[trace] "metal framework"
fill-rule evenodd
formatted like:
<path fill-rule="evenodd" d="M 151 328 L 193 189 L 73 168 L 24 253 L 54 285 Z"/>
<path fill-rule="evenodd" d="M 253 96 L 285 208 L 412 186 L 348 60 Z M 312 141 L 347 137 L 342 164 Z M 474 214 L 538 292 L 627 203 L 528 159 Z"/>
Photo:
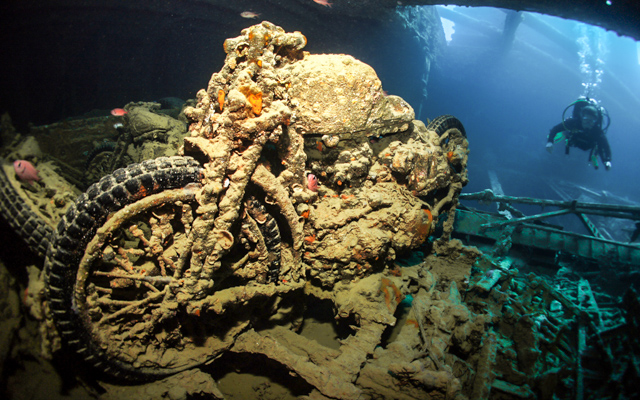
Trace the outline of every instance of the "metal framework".
<path fill-rule="evenodd" d="M 497 240 L 502 235 L 503 228 L 512 225 L 516 226 L 511 235 L 512 243 L 536 247 L 556 251 L 563 251 L 578 256 L 609 263 L 622 263 L 640 266 L 640 247 L 603 238 L 585 214 L 636 220 L 640 220 L 640 207 L 571 201 L 563 201 L 496 195 L 490 189 L 477 193 L 461 194 L 460 198 L 466 200 L 475 200 L 485 203 L 502 203 L 508 207 L 513 203 L 536 205 L 543 207 L 556 207 L 560 210 L 508 219 L 496 214 L 465 210 L 457 210 L 455 228 L 456 233 L 476 235 Z M 550 217 L 574 213 L 582 220 L 593 236 L 589 236 L 561 230 L 550 226 L 531 224 L 534 220 L 539 221 Z"/>

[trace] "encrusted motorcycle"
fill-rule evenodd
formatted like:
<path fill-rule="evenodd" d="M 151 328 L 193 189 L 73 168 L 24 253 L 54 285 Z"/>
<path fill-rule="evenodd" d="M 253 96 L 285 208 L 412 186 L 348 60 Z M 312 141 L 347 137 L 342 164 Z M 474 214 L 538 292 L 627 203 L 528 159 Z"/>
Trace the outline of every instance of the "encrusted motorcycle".
<path fill-rule="evenodd" d="M 70 208 L 51 237 L 45 265 L 49 307 L 63 342 L 90 364 L 108 374 L 130 380 L 148 379 L 172 374 L 216 359 L 227 350 L 257 352 L 280 360 L 260 335 L 261 330 L 279 328 L 296 333 L 307 297 L 332 300 L 337 319 L 349 319 L 354 333 L 343 345 L 358 353 L 354 367 L 376 346 L 385 327 L 393 323 L 394 310 L 411 288 L 393 274 L 395 257 L 426 243 L 440 220 L 439 234 L 445 241 L 450 233 L 457 196 L 467 181 L 468 146 L 463 126 L 454 116 L 438 117 L 427 126 L 414 119 L 413 109 L 399 97 L 385 94 L 373 68 L 347 55 L 312 55 L 303 51 L 307 39 L 299 32 L 289 33 L 267 22 L 244 29 L 239 37 L 225 40 L 226 61 L 221 71 L 213 74 L 207 88 L 197 92 L 197 105 L 184 110 L 191 123 L 181 156 L 159 158 L 119 169 L 92 185 Z M 311 382 L 314 377 L 295 370 Z"/>

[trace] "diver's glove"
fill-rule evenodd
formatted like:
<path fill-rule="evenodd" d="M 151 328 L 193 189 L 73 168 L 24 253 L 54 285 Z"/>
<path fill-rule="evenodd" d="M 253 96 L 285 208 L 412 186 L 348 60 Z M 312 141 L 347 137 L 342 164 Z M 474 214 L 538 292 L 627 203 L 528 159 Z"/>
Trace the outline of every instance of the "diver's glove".
<path fill-rule="evenodd" d="M 553 147 L 553 143 L 549 142 L 547 142 L 546 146 L 546 150 L 550 153 L 552 153 Z"/>
<path fill-rule="evenodd" d="M 606 170 L 610 170 L 611 168 L 611 163 L 612 162 L 608 161 L 604 163 L 605 167 Z"/>

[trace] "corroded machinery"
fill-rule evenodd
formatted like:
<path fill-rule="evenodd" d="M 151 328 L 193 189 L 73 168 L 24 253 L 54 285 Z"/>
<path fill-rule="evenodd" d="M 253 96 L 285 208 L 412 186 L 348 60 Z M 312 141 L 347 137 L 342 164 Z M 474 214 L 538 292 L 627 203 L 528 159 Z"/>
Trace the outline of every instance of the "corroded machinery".
<path fill-rule="evenodd" d="M 329 397 L 354 398 L 362 391 L 353 383 L 364 360 L 372 354 L 386 328 L 395 323 L 394 312 L 403 298 L 434 282 L 416 267 L 401 277 L 389 273 L 398 254 L 425 244 L 439 218 L 443 221 L 442 238 L 449 239 L 459 190 L 466 184 L 467 141 L 460 121 L 448 115 L 434 120 L 428 127 L 414 119 L 413 109 L 399 97 L 386 95 L 373 69 L 348 55 L 310 55 L 302 50 L 307 40 L 300 32 L 288 33 L 267 22 L 244 29 L 241 36 L 225 41 L 226 64 L 197 95 L 197 104 L 184 110 L 190 122 L 182 156 L 154 159 L 120 169 L 91 186 L 66 213 L 55 232 L 46 260 L 48 305 L 61 337 L 90 364 L 121 379 L 138 380 L 168 375 L 211 361 L 227 351 L 261 353 L 284 364 Z M 307 297 L 331 300 L 338 318 L 352 321 L 354 331 L 331 363 L 309 360 L 292 363 L 293 348 L 313 347 L 312 342 L 295 334 Z"/>
<path fill-rule="evenodd" d="M 579 274 L 581 259 L 562 266 L 553 277 L 537 276 L 528 265 L 509 257 L 499 241 L 488 256 L 451 238 L 460 190 L 467 181 L 467 140 L 463 126 L 454 116 L 440 116 L 425 126 L 401 98 L 385 94 L 372 68 L 346 55 L 312 55 L 303 51 L 305 37 L 264 22 L 225 42 L 226 62 L 187 108 L 163 112 L 159 104 L 129 103 L 126 116 L 87 119 L 35 128 L 33 136 L 18 139 L 1 154 L 7 160 L 30 159 L 40 171 L 40 183 L 20 183 L 8 162 L 0 172 L 0 213 L 39 256 L 46 252 L 45 270 L 29 266 L 29 285 L 22 299 L 39 323 L 44 356 L 66 345 L 91 366 L 108 398 L 178 398 L 193 397 L 224 398 L 219 376 L 245 362 L 285 373 L 304 399 L 422 398 L 605 398 L 610 392 L 634 397 L 635 364 L 638 296 L 630 290 L 622 309 Z M 317 340 L 313 311 L 327 310 L 336 329 L 332 343 Z M 255 396 L 278 397 L 263 387 L 255 389 Z M 3 134 L 11 130 L 4 117 L 0 121 Z M 103 176 L 97 183 L 87 185 L 95 176 Z"/>

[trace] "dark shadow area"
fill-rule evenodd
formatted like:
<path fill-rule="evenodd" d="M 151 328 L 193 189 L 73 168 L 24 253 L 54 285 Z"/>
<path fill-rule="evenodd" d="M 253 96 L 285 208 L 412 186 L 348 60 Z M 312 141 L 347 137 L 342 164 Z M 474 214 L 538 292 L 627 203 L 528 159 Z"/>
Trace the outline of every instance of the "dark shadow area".
<path fill-rule="evenodd" d="M 293 376 L 284 366 L 262 355 L 256 354 L 243 354 L 226 352 L 214 362 L 208 366 L 202 367 L 203 371 L 210 373 L 217 383 L 218 381 L 221 391 L 226 395 L 234 396 L 231 398 L 243 398 L 238 396 L 247 395 L 249 390 L 255 396 L 257 392 L 264 391 L 274 383 L 287 389 L 291 398 L 307 395 L 312 391 L 313 387 L 307 383 L 301 378 Z M 246 382 L 256 382 L 256 380 L 245 376 L 244 387 L 237 386 L 233 384 L 234 380 L 239 375 L 253 375 L 254 378 L 260 377 L 269 381 L 269 385 L 263 382 L 250 387 L 246 387 Z"/>

